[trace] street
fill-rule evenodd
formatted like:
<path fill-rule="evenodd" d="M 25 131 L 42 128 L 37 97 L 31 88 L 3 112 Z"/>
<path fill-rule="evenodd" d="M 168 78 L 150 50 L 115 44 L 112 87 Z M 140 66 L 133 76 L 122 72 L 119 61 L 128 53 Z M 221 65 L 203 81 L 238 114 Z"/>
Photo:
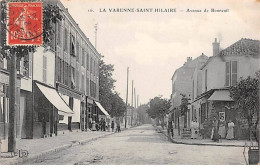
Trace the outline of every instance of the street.
<path fill-rule="evenodd" d="M 116 133 L 111 135 L 83 145 L 73 147 L 44 157 L 39 159 L 35 162 L 24 163 L 24 164 L 43 165 L 89 165 L 87 164 L 96 165 L 115 165 L 124 164 L 128 165 L 153 164 L 160 164 L 191 165 L 197 164 L 206 165 L 212 164 L 214 165 L 221 164 L 230 165 L 245 164 L 243 153 L 243 147 L 210 146 L 188 145 L 170 143 L 163 134 L 156 131 L 152 125 L 143 125 L 138 127 L 132 128 L 119 133 Z"/>

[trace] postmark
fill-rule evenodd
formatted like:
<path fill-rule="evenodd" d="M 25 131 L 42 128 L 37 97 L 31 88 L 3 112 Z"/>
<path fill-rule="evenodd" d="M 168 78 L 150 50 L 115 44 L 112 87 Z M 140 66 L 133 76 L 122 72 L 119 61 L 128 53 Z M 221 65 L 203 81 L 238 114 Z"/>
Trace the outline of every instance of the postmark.
<path fill-rule="evenodd" d="M 42 45 L 43 41 L 43 14 L 42 10 L 43 6 L 42 2 L 9 2 L 8 5 L 8 18 L 9 16 L 7 27 L 8 32 L 7 33 L 7 43 L 9 46 L 22 45 Z"/>

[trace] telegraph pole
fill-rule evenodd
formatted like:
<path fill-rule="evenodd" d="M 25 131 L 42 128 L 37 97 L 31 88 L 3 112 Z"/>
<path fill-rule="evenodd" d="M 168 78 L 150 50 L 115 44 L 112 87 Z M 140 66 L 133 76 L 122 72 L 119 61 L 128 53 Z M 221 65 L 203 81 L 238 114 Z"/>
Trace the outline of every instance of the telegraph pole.
<path fill-rule="evenodd" d="M 136 109 L 136 89 L 134 87 L 134 101 L 135 105 L 134 105 Z"/>
<path fill-rule="evenodd" d="M 137 109 L 139 105 L 139 95 L 137 95 Z"/>
<path fill-rule="evenodd" d="M 131 106 L 132 106 L 131 111 L 131 125 L 132 127 L 133 114 L 133 89 L 134 81 L 132 79 L 132 93 Z"/>
<path fill-rule="evenodd" d="M 126 107 L 125 120 L 125 127 L 126 129 L 127 121 L 127 114 L 128 100 L 128 85 L 129 71 L 129 67 L 127 67 L 127 85 L 126 98 Z"/>
<path fill-rule="evenodd" d="M 16 84 L 17 73 L 16 68 L 16 54 L 14 50 L 12 48 L 11 50 L 11 58 L 9 65 L 10 69 L 9 84 L 9 95 L 8 95 L 10 100 L 9 101 L 9 118 L 8 137 L 8 152 L 15 152 L 16 150 L 16 115 L 17 113 L 16 98 L 17 93 Z"/>

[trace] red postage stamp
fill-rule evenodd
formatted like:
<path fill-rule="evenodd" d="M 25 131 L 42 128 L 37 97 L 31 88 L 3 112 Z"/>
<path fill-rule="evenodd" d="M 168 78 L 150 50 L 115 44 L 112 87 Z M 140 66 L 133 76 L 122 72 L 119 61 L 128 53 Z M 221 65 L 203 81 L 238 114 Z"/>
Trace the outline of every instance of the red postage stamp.
<path fill-rule="evenodd" d="M 42 45 L 43 41 L 43 18 L 42 9 L 43 7 L 42 2 L 9 2 L 8 5 L 9 15 L 8 13 L 9 18 L 8 27 L 7 26 L 8 31 L 7 36 L 7 44 L 11 46 L 18 45 Z"/>

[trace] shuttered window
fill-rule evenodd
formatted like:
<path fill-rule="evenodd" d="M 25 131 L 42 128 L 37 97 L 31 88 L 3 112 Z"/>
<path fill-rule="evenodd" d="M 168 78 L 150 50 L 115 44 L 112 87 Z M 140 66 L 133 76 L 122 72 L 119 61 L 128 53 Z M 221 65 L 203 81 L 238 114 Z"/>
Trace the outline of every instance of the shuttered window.
<path fill-rule="evenodd" d="M 233 86 L 236 85 L 238 76 L 238 61 L 230 61 L 226 62 L 226 73 L 225 86 L 231 86 L 229 85 Z"/>

